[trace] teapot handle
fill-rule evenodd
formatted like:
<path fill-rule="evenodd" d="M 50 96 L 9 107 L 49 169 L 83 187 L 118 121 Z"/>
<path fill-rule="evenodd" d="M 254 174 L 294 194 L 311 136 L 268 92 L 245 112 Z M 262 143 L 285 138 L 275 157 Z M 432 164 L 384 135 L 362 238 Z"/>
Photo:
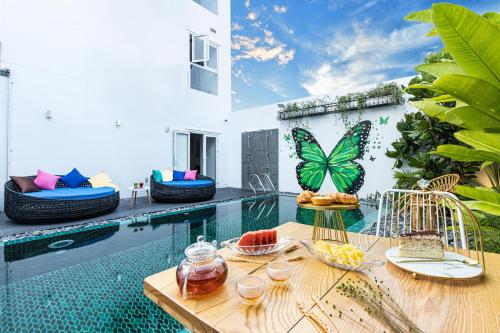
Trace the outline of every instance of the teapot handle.
<path fill-rule="evenodd" d="M 191 268 L 191 264 L 190 264 L 186 262 L 184 265 L 183 264 L 181 275 L 182 273 L 182 281 L 181 288 L 182 292 L 182 296 L 186 301 L 188 298 L 188 294 L 187 289 L 188 279 Z"/>

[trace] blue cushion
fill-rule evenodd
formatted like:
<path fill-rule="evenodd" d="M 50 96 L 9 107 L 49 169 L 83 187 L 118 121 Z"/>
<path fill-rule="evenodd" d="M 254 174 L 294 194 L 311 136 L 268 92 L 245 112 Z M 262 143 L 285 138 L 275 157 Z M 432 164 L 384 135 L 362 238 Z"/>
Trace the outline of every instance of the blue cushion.
<path fill-rule="evenodd" d="M 163 180 L 162 175 L 160 170 L 152 170 L 152 178 L 157 182 L 161 182 Z"/>
<path fill-rule="evenodd" d="M 60 178 L 61 181 L 65 184 L 71 188 L 76 188 L 80 186 L 82 184 L 90 178 L 83 176 L 75 167 L 73 170 L 66 175 Z"/>
<path fill-rule="evenodd" d="M 211 180 L 187 180 L 177 181 L 173 180 L 175 181 L 161 182 L 161 184 L 162 184 L 170 186 L 183 187 L 205 187 L 213 185 L 215 183 Z"/>
<path fill-rule="evenodd" d="M 185 172 L 179 171 L 174 170 L 173 173 L 173 181 L 183 181 L 185 176 Z"/>
<path fill-rule="evenodd" d="M 105 197 L 111 195 L 115 193 L 115 189 L 111 187 L 103 187 L 95 188 L 89 187 L 67 188 L 57 188 L 54 190 L 43 190 L 39 192 L 26 193 L 25 195 L 37 198 L 45 199 L 62 200 L 80 200 L 100 198 Z"/>

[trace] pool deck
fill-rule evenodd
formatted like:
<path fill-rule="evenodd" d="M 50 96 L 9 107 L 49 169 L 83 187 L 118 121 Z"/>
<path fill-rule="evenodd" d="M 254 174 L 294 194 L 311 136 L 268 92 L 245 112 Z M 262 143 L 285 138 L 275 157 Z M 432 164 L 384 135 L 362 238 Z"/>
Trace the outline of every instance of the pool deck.
<path fill-rule="evenodd" d="M 232 200 L 253 196 L 253 191 L 243 189 L 227 187 L 228 188 L 218 188 L 216 194 L 213 199 L 206 201 L 191 203 L 157 203 L 153 201 L 150 207 L 146 197 L 138 197 L 136 207 L 130 209 L 130 198 L 121 199 L 119 207 L 112 213 L 89 219 L 60 223 L 25 224 L 14 222 L 8 219 L 4 213 L 0 210 L 0 238 L 5 236 L 36 231 L 61 227 L 65 227 L 101 221 L 131 216 L 170 210 L 182 207 Z"/>

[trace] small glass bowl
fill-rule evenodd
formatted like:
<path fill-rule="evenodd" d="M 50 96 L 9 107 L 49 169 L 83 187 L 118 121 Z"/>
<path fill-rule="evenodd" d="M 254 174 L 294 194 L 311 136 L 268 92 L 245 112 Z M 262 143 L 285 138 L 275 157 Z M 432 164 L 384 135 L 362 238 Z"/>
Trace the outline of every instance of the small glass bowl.
<path fill-rule="evenodd" d="M 273 285 L 278 286 L 282 286 L 286 284 L 291 275 L 291 267 L 289 263 L 284 261 L 272 261 L 267 264 L 267 274 Z"/>
<path fill-rule="evenodd" d="M 246 275 L 238 279 L 235 285 L 235 291 L 239 298 L 240 302 L 246 305 L 257 305 L 261 303 L 264 299 L 266 295 L 266 282 L 261 278 L 257 276 Z"/>

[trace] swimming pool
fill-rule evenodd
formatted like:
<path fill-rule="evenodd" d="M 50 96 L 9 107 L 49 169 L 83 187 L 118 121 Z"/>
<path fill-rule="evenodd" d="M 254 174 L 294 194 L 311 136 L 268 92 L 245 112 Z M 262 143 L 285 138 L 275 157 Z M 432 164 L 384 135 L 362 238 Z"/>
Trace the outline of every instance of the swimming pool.
<path fill-rule="evenodd" d="M 196 240 L 197 235 L 205 235 L 206 239 L 220 241 L 238 236 L 247 231 L 271 228 L 290 221 L 312 224 L 313 218 L 311 212 L 297 207 L 294 197 L 279 195 L 215 204 L 204 207 L 163 214 L 156 214 L 122 220 L 82 229 L 8 241 L 1 245 L 0 280 L 0 332 L 145 332 L 182 332 L 182 326 L 143 295 L 143 278 L 176 265 L 184 258 L 183 249 Z M 359 210 L 344 212 L 345 227 L 350 231 L 357 232 L 376 219 L 375 207 L 362 206 Z"/>

